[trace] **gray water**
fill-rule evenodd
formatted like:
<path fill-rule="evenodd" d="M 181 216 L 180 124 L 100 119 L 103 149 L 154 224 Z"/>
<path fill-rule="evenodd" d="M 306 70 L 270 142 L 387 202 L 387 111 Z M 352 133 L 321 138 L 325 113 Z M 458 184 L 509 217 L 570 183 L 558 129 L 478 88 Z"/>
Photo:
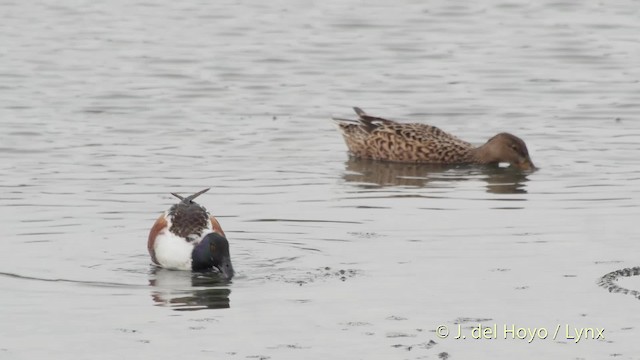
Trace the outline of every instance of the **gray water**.
<path fill-rule="evenodd" d="M 638 298 L 598 287 L 598 279 L 611 271 L 640 265 L 637 222 L 640 211 L 640 7 L 636 1 L 453 2 L 449 1 L 204 1 L 7 1 L 0 4 L 0 321 L 0 359 L 208 358 L 213 359 L 413 359 L 524 358 L 639 359 Z M 352 105 L 397 120 L 430 123 L 471 142 L 481 143 L 497 132 L 508 131 L 523 138 L 539 171 L 531 174 L 473 167 L 439 168 L 352 160 L 330 116 L 352 117 Z M 146 251 L 146 236 L 156 217 L 176 201 L 169 192 L 192 193 L 207 187 L 213 188 L 198 200 L 218 217 L 229 239 L 237 275 L 229 285 L 212 276 L 153 269 Z M 468 336 L 474 326 L 546 328 L 547 339 L 453 339 L 459 324 Z M 557 326 L 605 329 L 604 339 L 550 338 Z M 624 289 L 640 290 L 638 275 L 617 280 Z M 442 324 L 452 333 L 442 340 L 435 331 Z"/>

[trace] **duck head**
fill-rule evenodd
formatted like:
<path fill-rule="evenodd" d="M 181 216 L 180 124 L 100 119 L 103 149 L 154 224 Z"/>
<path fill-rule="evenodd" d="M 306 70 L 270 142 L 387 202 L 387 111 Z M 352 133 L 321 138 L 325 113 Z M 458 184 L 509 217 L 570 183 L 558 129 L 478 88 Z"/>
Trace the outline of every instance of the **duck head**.
<path fill-rule="evenodd" d="M 480 163 L 494 163 L 507 162 L 511 165 L 521 170 L 535 170 L 536 168 L 530 159 L 527 147 L 523 140 L 514 135 L 507 133 L 500 133 L 491 138 L 483 145 L 476 149 L 475 156 Z"/>
<path fill-rule="evenodd" d="M 192 269 L 195 271 L 207 270 L 215 267 L 225 279 L 231 279 L 234 275 L 233 267 L 230 259 L 229 244 L 226 238 L 219 234 L 214 232 L 206 235 L 194 248 L 192 255 Z"/>

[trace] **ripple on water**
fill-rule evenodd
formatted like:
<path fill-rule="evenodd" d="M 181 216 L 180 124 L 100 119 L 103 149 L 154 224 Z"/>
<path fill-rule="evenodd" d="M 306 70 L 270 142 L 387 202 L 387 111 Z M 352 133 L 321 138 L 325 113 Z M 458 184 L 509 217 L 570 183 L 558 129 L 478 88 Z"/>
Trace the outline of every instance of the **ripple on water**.
<path fill-rule="evenodd" d="M 618 284 L 619 279 L 623 277 L 629 277 L 636 276 L 640 275 L 640 267 L 634 267 L 632 268 L 627 268 L 614 271 L 607 274 L 601 277 L 598 281 L 598 285 L 606 289 L 611 293 L 618 293 L 627 294 L 639 299 L 640 299 L 640 290 L 627 289 L 619 285 Z"/>

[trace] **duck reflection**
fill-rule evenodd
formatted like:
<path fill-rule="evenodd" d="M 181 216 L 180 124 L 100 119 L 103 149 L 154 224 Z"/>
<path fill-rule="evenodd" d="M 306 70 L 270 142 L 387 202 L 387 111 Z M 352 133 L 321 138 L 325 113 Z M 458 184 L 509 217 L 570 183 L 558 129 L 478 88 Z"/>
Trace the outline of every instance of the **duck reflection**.
<path fill-rule="evenodd" d="M 176 271 L 159 268 L 154 266 L 150 273 L 149 285 L 153 287 L 151 294 L 154 303 L 158 306 L 166 306 L 178 311 L 190 311 L 208 309 L 221 309 L 230 307 L 230 303 L 229 296 L 231 291 L 228 287 L 228 281 L 223 280 L 217 272 L 198 272 Z"/>
<path fill-rule="evenodd" d="M 503 194 L 512 194 L 527 193 L 526 188 L 529 173 L 524 172 L 510 167 L 504 168 L 493 166 L 424 164 L 385 162 L 351 157 L 345 163 L 345 173 L 342 178 L 348 182 L 353 182 L 364 188 L 370 188 L 394 186 L 427 187 L 442 187 L 443 182 L 447 183 L 479 179 L 487 182 L 486 191 L 490 193 Z"/>
<path fill-rule="evenodd" d="M 518 169 L 508 168 L 490 167 L 482 170 L 482 174 L 486 176 L 482 179 L 487 182 L 486 189 L 487 193 L 502 194 L 522 194 L 527 193 L 526 184 L 529 180 L 528 177 L 529 173 L 524 173 Z"/>

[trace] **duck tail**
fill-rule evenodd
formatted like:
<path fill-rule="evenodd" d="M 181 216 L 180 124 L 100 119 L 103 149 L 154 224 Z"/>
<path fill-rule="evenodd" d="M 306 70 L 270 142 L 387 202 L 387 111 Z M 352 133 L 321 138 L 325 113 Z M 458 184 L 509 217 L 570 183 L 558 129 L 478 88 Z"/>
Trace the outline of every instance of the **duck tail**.
<path fill-rule="evenodd" d="M 336 117 L 332 117 L 332 120 L 338 124 L 348 123 L 351 124 L 357 124 L 360 122 L 357 120 L 340 118 Z"/>
<path fill-rule="evenodd" d="M 349 132 L 363 132 L 369 133 L 376 129 L 382 124 L 386 124 L 391 123 L 391 121 L 366 114 L 361 108 L 357 107 L 353 107 L 353 109 L 356 113 L 358 115 L 358 119 L 354 120 L 334 117 L 332 118 L 338 127 L 346 133 Z"/>
<path fill-rule="evenodd" d="M 174 193 L 169 193 L 172 195 L 183 201 L 184 201 L 184 197 L 181 196 L 181 195 Z"/>
<path fill-rule="evenodd" d="M 175 193 L 171 193 L 171 194 L 179 199 L 184 202 L 190 202 L 200 195 L 210 190 L 210 188 L 206 188 L 206 189 L 200 191 L 192 195 L 185 197 Z"/>
<path fill-rule="evenodd" d="M 339 124 L 347 123 L 352 124 L 360 124 L 362 120 L 364 120 L 368 117 L 369 117 L 361 108 L 357 107 L 353 107 L 353 109 L 359 117 L 359 119 L 357 120 L 340 118 L 336 117 L 332 117 L 332 120 L 338 123 Z"/>
<path fill-rule="evenodd" d="M 386 119 L 370 115 L 368 115 L 365 111 L 358 107 L 353 107 L 353 109 L 359 117 L 358 122 L 365 127 L 366 132 L 371 132 L 377 128 L 381 125 L 387 124 L 392 124 L 393 121 Z"/>
<path fill-rule="evenodd" d="M 357 107 L 353 107 L 353 109 L 360 118 L 363 118 L 368 116 L 361 108 Z"/>

